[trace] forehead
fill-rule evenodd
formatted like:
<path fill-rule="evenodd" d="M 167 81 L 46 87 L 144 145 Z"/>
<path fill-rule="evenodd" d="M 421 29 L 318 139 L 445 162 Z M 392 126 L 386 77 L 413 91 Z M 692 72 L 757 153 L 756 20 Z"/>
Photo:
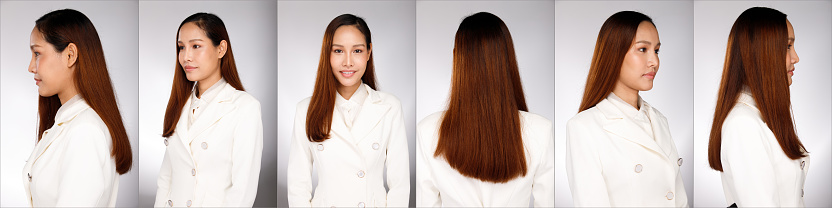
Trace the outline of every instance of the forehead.
<path fill-rule="evenodd" d="M 646 21 L 642 21 L 639 25 L 636 34 L 635 38 L 636 40 L 634 41 L 644 40 L 649 41 L 654 45 L 658 43 L 659 41 L 659 37 L 658 32 L 654 25 L 651 23 Z"/>
<path fill-rule="evenodd" d="M 365 39 L 364 34 L 360 32 L 356 26 L 351 25 L 341 26 L 341 27 L 337 28 L 333 36 L 333 43 L 345 46 L 344 44 L 347 44 L 351 46 L 357 44 L 365 44 Z"/>
<path fill-rule="evenodd" d="M 195 23 L 191 22 L 185 24 L 180 28 L 179 33 L 178 41 L 186 42 L 193 39 L 201 39 L 205 41 L 206 41 L 206 36 L 203 30 L 196 25 Z"/>
<path fill-rule="evenodd" d="M 32 43 L 39 42 L 43 42 L 44 40 L 42 33 L 36 28 L 38 27 L 34 27 L 30 35 L 30 40 Z"/>
<path fill-rule="evenodd" d="M 787 18 L 786 24 L 787 22 L 787 28 L 789 37 L 794 37 L 794 31 L 793 26 Z"/>

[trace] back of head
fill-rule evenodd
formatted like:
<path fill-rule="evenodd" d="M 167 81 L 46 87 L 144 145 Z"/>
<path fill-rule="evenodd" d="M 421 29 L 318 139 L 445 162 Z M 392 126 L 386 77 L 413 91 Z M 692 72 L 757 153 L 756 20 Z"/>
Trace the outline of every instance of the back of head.
<path fill-rule="evenodd" d="M 434 157 L 443 157 L 451 166 L 463 175 L 485 181 L 503 183 L 527 173 L 527 167 L 523 144 L 519 111 L 528 111 L 526 105 L 511 36 L 505 23 L 498 17 L 490 13 L 480 12 L 465 18 L 460 25 L 456 34 L 453 63 L 453 76 L 448 108 L 443 117 L 440 128 L 438 145 Z"/>

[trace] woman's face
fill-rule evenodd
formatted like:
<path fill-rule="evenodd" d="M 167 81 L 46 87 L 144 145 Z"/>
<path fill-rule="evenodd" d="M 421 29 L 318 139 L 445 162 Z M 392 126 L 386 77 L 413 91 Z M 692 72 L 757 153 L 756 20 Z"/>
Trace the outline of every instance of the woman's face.
<path fill-rule="evenodd" d="M 794 74 L 795 66 L 793 65 L 799 62 L 799 58 L 796 52 L 796 49 L 794 48 L 795 36 L 792 24 L 787 20 L 788 36 L 788 45 L 787 49 L 786 62 L 787 66 L 786 67 L 788 75 L 788 84 L 791 85 L 792 83 L 792 77 Z"/>
<path fill-rule="evenodd" d="M 633 43 L 624 58 L 620 73 L 616 87 L 624 87 L 638 91 L 647 91 L 652 89 L 653 85 L 653 81 L 659 68 L 659 61 L 658 54 L 661 43 L 660 43 L 657 29 L 650 22 L 644 21 L 639 24 Z"/>
<path fill-rule="evenodd" d="M 370 46 L 366 43 L 364 35 L 354 26 L 349 25 L 337 28 L 333 36 L 332 47 L 330 58 L 331 67 L 334 75 L 339 82 L 339 87 L 345 87 L 349 88 L 356 87 L 361 83 L 361 78 L 364 73 L 371 53 Z"/>
<path fill-rule="evenodd" d="M 190 81 L 217 80 L 221 79 L 220 70 L 220 61 L 226 51 L 227 42 L 223 39 L 219 46 L 214 46 L 211 40 L 207 36 L 204 31 L 192 22 L 184 24 L 180 29 L 177 42 L 178 48 L 178 62 L 184 70 L 187 78 Z"/>
<path fill-rule="evenodd" d="M 74 89 L 73 74 L 75 61 L 77 57 L 74 50 L 76 50 L 74 44 L 70 44 L 63 52 L 57 52 L 54 46 L 45 40 L 42 33 L 35 27 L 30 35 L 30 49 L 32 52 L 32 58 L 28 67 L 28 71 L 34 74 L 34 78 L 37 86 L 39 95 L 45 97 L 53 96 L 62 92 L 68 89 Z"/>

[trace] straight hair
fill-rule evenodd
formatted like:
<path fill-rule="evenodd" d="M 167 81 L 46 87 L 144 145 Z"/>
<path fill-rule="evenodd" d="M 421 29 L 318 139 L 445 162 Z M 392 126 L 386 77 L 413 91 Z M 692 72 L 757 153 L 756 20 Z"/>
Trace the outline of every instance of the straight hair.
<path fill-rule="evenodd" d="M 342 14 L 333 19 L 325 29 L 313 95 L 309 104 L 306 119 L 306 131 L 307 137 L 310 142 L 322 142 L 330 138 L 329 134 L 331 129 L 332 120 L 335 106 L 336 90 L 338 82 L 332 72 L 332 67 L 330 61 L 334 34 L 337 29 L 342 26 L 354 26 L 364 35 L 366 44 L 370 50 L 372 45 L 370 29 L 365 21 L 361 18 L 351 14 Z M 371 52 L 365 71 L 361 79 L 363 83 L 368 85 L 372 89 L 377 90 L 374 72 L 373 56 Z"/>
<path fill-rule="evenodd" d="M 56 52 L 63 52 L 71 42 L 76 45 L 78 52 L 77 60 L 72 78 L 80 96 L 103 121 L 109 131 L 112 141 L 112 148 L 109 155 L 114 158 L 116 170 L 119 174 L 126 174 L 132 167 L 132 152 L 129 140 L 120 113 L 110 77 L 108 71 L 101 42 L 94 26 L 87 16 L 78 11 L 70 9 L 63 9 L 50 12 L 37 19 L 35 27 L 43 36 L 46 42 L 54 46 Z M 42 139 L 43 133 L 55 123 L 55 117 L 62 104 L 57 94 L 49 97 L 39 96 L 39 116 L 38 141 Z"/>
<path fill-rule="evenodd" d="M 208 13 L 197 13 L 188 17 L 180 24 L 179 29 L 187 23 L 193 23 L 205 32 L 206 36 L 210 39 L 212 44 L 216 47 L 220 45 L 221 41 L 225 40 L 227 44 L 227 50 L 224 56 L 220 60 L 220 71 L 221 77 L 225 79 L 228 84 L 240 91 L 245 91 L 238 74 L 233 54 L 231 42 L 225 26 L 223 22 L 218 16 Z M 177 61 L 175 65 L 174 78 L 172 86 L 171 93 L 165 114 L 163 126 L 163 132 L 162 136 L 166 138 L 172 136 L 175 130 L 183 109 L 192 92 L 195 82 L 188 80 L 182 67 L 179 63 L 178 56 L 180 50 L 178 45 L 174 44 L 177 54 Z M 176 39 L 178 39 L 179 31 L 177 29 Z"/>
<path fill-rule="evenodd" d="M 528 111 L 525 100 L 513 43 L 509 30 L 500 18 L 490 13 L 480 12 L 467 17 L 460 24 L 455 37 L 452 82 L 448 108 L 443 116 L 439 131 L 439 138 L 434 157 L 443 157 L 449 165 L 463 175 L 487 182 L 504 183 L 516 177 L 525 176 L 528 171 L 522 137 L 522 129 L 519 111 Z"/>
<path fill-rule="evenodd" d="M 633 44 L 639 24 L 643 22 L 648 22 L 655 25 L 650 17 L 641 13 L 633 11 L 620 11 L 609 17 L 603 24 L 598 35 L 582 100 L 579 108 L 579 112 L 586 110 L 593 107 L 606 98 L 613 90 L 618 80 L 623 62 L 628 50 Z"/>
<path fill-rule="evenodd" d="M 748 87 L 757 105 L 763 121 L 774 135 L 784 153 L 791 159 L 798 159 L 806 156 L 805 148 L 795 133 L 794 125 L 791 114 L 790 94 L 787 73 L 785 69 L 786 63 L 788 32 L 786 14 L 774 9 L 762 7 L 755 7 L 746 10 L 737 18 L 729 34 L 724 66 L 710 136 L 708 151 L 708 159 L 710 167 L 719 171 L 723 171 L 721 156 L 722 128 L 726 118 L 735 105 L 744 86 Z"/>

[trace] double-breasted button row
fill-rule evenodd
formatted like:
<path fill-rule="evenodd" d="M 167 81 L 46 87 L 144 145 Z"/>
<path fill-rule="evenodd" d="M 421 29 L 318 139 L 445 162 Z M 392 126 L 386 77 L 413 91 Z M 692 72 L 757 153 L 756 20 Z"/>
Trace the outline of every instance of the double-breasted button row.
<path fill-rule="evenodd" d="M 667 200 L 672 200 L 674 197 L 674 193 L 672 191 L 668 191 L 670 192 L 667 192 L 666 197 Z"/>
<path fill-rule="evenodd" d="M 365 172 L 362 170 L 361 170 L 357 172 L 357 176 L 360 178 L 363 178 L 365 176 Z"/>
<path fill-rule="evenodd" d="M 186 205 L 187 207 L 191 207 L 192 205 L 192 200 L 188 200 L 187 202 L 186 200 Z M 173 203 L 172 200 L 168 200 L 167 202 L 169 207 L 173 207 Z"/>
<path fill-rule="evenodd" d="M 378 143 L 374 143 L 373 142 L 372 147 L 374 150 L 378 150 L 380 146 Z"/>
<path fill-rule="evenodd" d="M 643 168 L 644 167 L 640 164 L 637 164 L 634 169 L 635 172 L 638 173 L 642 172 Z"/>
<path fill-rule="evenodd" d="M 202 149 L 207 150 L 208 146 L 207 142 L 202 142 L 201 145 Z"/>
<path fill-rule="evenodd" d="M 191 207 L 192 203 L 191 199 L 190 201 L 189 199 L 186 203 L 187 208 L 188 207 Z"/>
<path fill-rule="evenodd" d="M 380 148 L 380 144 L 378 143 L 373 143 L 371 147 L 373 148 L 371 149 L 378 150 Z M 324 145 L 322 144 L 318 144 L 317 146 L 317 150 L 319 151 L 323 151 L 324 149 Z M 207 149 L 207 143 L 203 142 L 202 145 L 203 149 Z"/>
<path fill-rule="evenodd" d="M 359 208 L 364 208 L 365 207 L 365 203 L 363 202 L 359 202 L 358 205 Z"/>

